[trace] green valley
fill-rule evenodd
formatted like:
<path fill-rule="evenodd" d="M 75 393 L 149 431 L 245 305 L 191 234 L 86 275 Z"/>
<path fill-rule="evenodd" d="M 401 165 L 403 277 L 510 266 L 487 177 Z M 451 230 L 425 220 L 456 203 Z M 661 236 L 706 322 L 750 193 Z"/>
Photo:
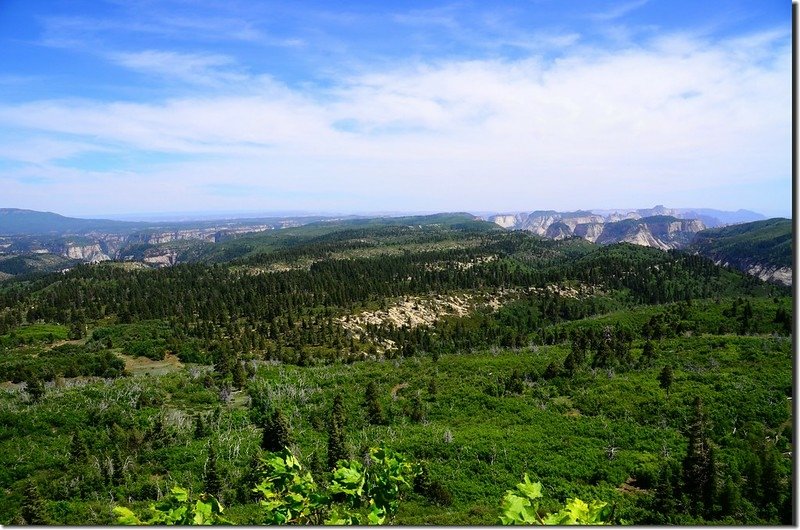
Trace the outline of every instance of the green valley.
<path fill-rule="evenodd" d="M 121 507 L 139 517 L 177 486 L 196 496 L 208 492 L 224 506 L 224 519 L 239 525 L 279 521 L 264 503 L 265 460 L 273 448 L 286 445 L 319 488 L 335 486 L 331 499 L 345 503 L 344 470 L 333 474 L 337 456 L 352 460 L 379 481 L 378 446 L 398 453 L 396 465 L 404 458 L 417 467 L 388 522 L 421 525 L 498 524 L 503 496 L 527 477 L 542 484 L 541 512 L 555 512 L 572 498 L 608 503 L 610 522 L 621 524 L 786 524 L 792 522 L 793 302 L 790 289 L 720 266 L 700 255 L 674 250 L 664 251 L 623 243 L 601 246 L 575 236 L 556 241 L 519 231 L 508 231 L 465 214 L 324 221 L 189 247 L 192 262 L 153 270 L 118 261 L 77 265 L 66 271 L 24 275 L 0 283 L 0 523 L 113 524 Z M 351 510 L 368 510 L 361 498 Z"/>

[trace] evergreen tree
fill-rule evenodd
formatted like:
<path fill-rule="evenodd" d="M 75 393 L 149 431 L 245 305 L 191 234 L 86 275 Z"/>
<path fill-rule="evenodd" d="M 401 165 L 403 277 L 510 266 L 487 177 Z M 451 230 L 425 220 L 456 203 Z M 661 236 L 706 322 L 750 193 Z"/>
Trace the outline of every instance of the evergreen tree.
<path fill-rule="evenodd" d="M 667 461 L 662 465 L 654 486 L 655 495 L 653 499 L 652 512 L 656 514 L 656 518 L 650 522 L 657 524 L 670 524 L 677 510 L 676 493 L 676 486 L 672 463 L 671 461 Z"/>
<path fill-rule="evenodd" d="M 31 480 L 27 481 L 25 488 L 21 514 L 26 523 L 30 525 L 44 525 L 48 524 L 44 512 L 44 506 L 35 483 Z"/>
<path fill-rule="evenodd" d="M 213 446 L 209 446 L 208 457 L 205 468 L 204 477 L 204 486 L 205 492 L 219 498 L 221 493 L 222 487 L 217 468 L 217 456 Z"/>
<path fill-rule="evenodd" d="M 548 380 L 553 379 L 557 377 L 561 374 L 562 370 L 560 363 L 556 360 L 553 360 L 548 366 L 544 372 L 543 377 Z"/>
<path fill-rule="evenodd" d="M 237 362 L 231 351 L 230 347 L 227 343 L 215 344 L 212 352 L 214 359 L 214 369 L 217 374 L 224 379 L 231 375 L 234 368 L 234 364 Z"/>
<path fill-rule="evenodd" d="M 344 431 L 345 419 L 342 395 L 338 394 L 335 396 L 328 428 L 328 444 L 327 448 L 328 468 L 333 470 L 336 466 L 336 462 L 343 459 L 348 459 L 349 455 L 345 444 Z"/>
<path fill-rule="evenodd" d="M 76 322 L 72 324 L 68 333 L 68 340 L 78 340 L 83 339 L 86 335 L 86 327 L 84 321 Z"/>
<path fill-rule="evenodd" d="M 781 483 L 781 476 L 777 452 L 771 444 L 765 443 L 763 447 L 761 483 L 763 499 L 762 507 L 766 508 L 772 505 L 776 508 L 780 506 L 783 489 Z"/>
<path fill-rule="evenodd" d="M 70 459 L 72 463 L 79 463 L 85 460 L 88 453 L 86 444 L 79 430 L 72 437 L 70 448 Z"/>
<path fill-rule="evenodd" d="M 197 440 L 204 438 L 207 434 L 207 430 L 205 422 L 201 413 L 196 417 L 195 422 L 194 435 L 194 439 Z"/>
<path fill-rule="evenodd" d="M 716 473 L 713 448 L 708 433 L 708 426 L 701 398 L 697 397 L 694 402 L 694 414 L 688 430 L 688 445 L 687 454 L 683 463 L 683 474 L 685 491 L 688 496 L 692 511 L 696 514 L 707 514 L 712 510 L 716 491 Z"/>
<path fill-rule="evenodd" d="M 655 356 L 655 349 L 653 343 L 649 339 L 644 343 L 642 352 L 641 363 L 644 365 L 648 365 L 654 360 Z"/>
<path fill-rule="evenodd" d="M 731 516 L 740 521 L 742 500 L 740 490 L 732 475 L 729 474 L 726 479 L 721 489 L 719 502 L 720 504 L 720 514 L 723 516 Z"/>
<path fill-rule="evenodd" d="M 252 379 L 256 374 L 256 370 L 252 362 L 247 362 L 243 364 L 245 369 L 247 379 Z"/>
<path fill-rule="evenodd" d="M 36 403 L 40 401 L 45 392 L 45 388 L 42 380 L 37 377 L 30 377 L 26 382 L 26 390 L 29 395 L 32 402 Z"/>
<path fill-rule="evenodd" d="M 111 452 L 110 459 L 109 473 L 112 483 L 116 486 L 120 485 L 124 483 L 127 475 L 126 471 L 125 460 L 122 450 L 118 447 L 114 447 Z"/>
<path fill-rule="evenodd" d="M 370 381 L 367 386 L 365 394 L 365 405 L 367 409 L 367 415 L 369 423 L 376 425 L 383 424 L 385 420 L 383 410 L 378 397 L 378 391 L 376 383 L 374 381 Z"/>
<path fill-rule="evenodd" d="M 432 400 L 435 400 L 438 391 L 437 386 L 436 379 L 432 376 L 428 383 L 428 394 Z"/>
<path fill-rule="evenodd" d="M 424 419 L 424 406 L 419 394 L 415 394 L 412 399 L 410 416 L 412 420 L 417 423 L 421 423 Z"/>
<path fill-rule="evenodd" d="M 669 396 L 671 387 L 673 383 L 673 373 L 671 365 L 667 364 L 662 369 L 659 375 L 659 381 L 660 387 L 666 391 Z"/>
<path fill-rule="evenodd" d="M 233 383 L 235 387 L 239 390 L 243 389 L 246 385 L 247 381 L 247 374 L 244 367 L 241 362 L 237 360 L 234 364 L 233 371 Z"/>
<path fill-rule="evenodd" d="M 239 502 L 244 504 L 256 500 L 257 494 L 252 491 L 253 487 L 261 481 L 262 470 L 261 455 L 260 449 L 256 448 L 250 460 L 246 470 L 242 475 L 239 486 L 238 491 Z"/>
<path fill-rule="evenodd" d="M 413 488 L 416 493 L 422 495 L 435 504 L 439 506 L 448 506 L 452 504 L 453 500 L 452 495 L 448 489 L 438 480 L 432 477 L 428 466 L 426 462 L 422 462 L 420 466 L 420 473 L 414 478 Z"/>
<path fill-rule="evenodd" d="M 564 368 L 566 373 L 568 377 L 573 377 L 578 367 L 578 363 L 577 354 L 572 349 L 565 359 L 564 364 Z"/>
<path fill-rule="evenodd" d="M 274 409 L 263 427 L 261 448 L 266 451 L 275 452 L 282 451 L 285 447 L 289 447 L 292 443 L 291 433 L 288 421 L 283 413 L 278 409 Z"/>

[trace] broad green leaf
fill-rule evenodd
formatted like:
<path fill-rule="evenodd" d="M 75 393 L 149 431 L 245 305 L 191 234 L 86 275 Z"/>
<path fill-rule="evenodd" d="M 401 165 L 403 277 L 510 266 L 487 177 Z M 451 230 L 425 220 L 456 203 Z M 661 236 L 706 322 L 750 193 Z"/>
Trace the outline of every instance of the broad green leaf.
<path fill-rule="evenodd" d="M 177 501 L 182 502 L 187 502 L 189 494 L 187 490 L 178 486 L 176 486 L 171 489 L 172 496 L 173 495 Z"/>
<path fill-rule="evenodd" d="M 534 500 L 542 497 L 542 484 L 539 482 L 532 483 L 526 473 L 524 476 L 524 481 L 517 485 L 517 489 L 527 497 L 532 500 Z"/>
<path fill-rule="evenodd" d="M 206 503 L 198 500 L 195 505 L 194 510 L 194 514 L 193 523 L 197 525 L 203 525 L 210 524 L 213 518 L 212 511 L 212 507 L 210 503 Z"/>
<path fill-rule="evenodd" d="M 116 523 L 122 525 L 141 525 L 142 523 L 131 510 L 125 507 L 120 507 L 113 508 L 113 512 L 116 516 Z"/>

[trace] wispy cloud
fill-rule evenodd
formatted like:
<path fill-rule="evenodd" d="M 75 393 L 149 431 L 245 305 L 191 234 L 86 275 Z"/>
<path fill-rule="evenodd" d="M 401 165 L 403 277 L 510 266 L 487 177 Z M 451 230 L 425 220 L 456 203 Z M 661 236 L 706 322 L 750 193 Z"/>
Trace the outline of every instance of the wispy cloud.
<path fill-rule="evenodd" d="M 602 12 L 592 13 L 589 17 L 595 20 L 605 22 L 613 21 L 623 17 L 647 4 L 650 0 L 635 0 L 623 3 L 614 6 Z"/>
<path fill-rule="evenodd" d="M 315 189 L 314 208 L 351 209 L 378 201 L 387 208 L 507 208 L 596 206 L 626 196 L 642 198 L 635 204 L 650 203 L 659 193 L 713 186 L 733 186 L 756 182 L 763 174 L 788 175 L 790 126 L 789 109 L 790 49 L 784 34 L 765 33 L 748 36 L 746 48 L 738 39 L 711 42 L 682 35 L 657 39 L 621 53 L 588 46 L 576 47 L 552 62 L 532 56 L 519 59 L 420 61 L 346 77 L 323 91 L 292 88 L 267 77 L 238 72 L 245 82 L 234 90 L 146 103 L 49 100 L 15 105 L 0 105 L 0 128 L 28 131 L 32 138 L 0 153 L 11 160 L 27 160 L 15 152 L 49 151 L 51 156 L 96 148 L 185 154 L 188 159 L 109 174 L 63 167 L 40 158 L 38 167 L 13 170 L 7 177 L 21 178 L 37 174 L 65 184 L 57 189 L 80 203 L 89 201 L 77 191 L 107 176 L 129 201 L 150 201 L 151 195 L 171 195 L 169 210 L 215 201 L 221 207 L 285 207 L 285 196 Z M 233 63 L 224 56 L 152 51 L 115 57 L 120 64 L 146 72 L 202 82 L 222 79 Z M 222 178 L 234 190 L 280 189 L 281 194 L 214 193 Z M 9 185 L 9 192 L 27 197 L 25 190 Z"/>
<path fill-rule="evenodd" d="M 107 55 L 109 60 L 123 67 L 143 73 L 155 75 L 162 78 L 204 85 L 218 85 L 222 83 L 234 83 L 241 82 L 247 79 L 246 75 L 235 71 L 236 62 L 232 57 L 218 54 L 196 54 L 157 50 L 146 50 L 132 53 L 111 53 Z"/>

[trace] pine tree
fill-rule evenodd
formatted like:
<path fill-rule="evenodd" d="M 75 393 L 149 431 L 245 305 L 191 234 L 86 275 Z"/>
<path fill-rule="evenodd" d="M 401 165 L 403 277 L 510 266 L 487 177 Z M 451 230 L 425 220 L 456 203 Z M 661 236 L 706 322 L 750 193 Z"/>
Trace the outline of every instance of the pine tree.
<path fill-rule="evenodd" d="M 125 459 L 122 451 L 119 447 L 115 447 L 111 452 L 110 459 L 111 464 L 110 467 L 110 472 L 112 484 L 117 485 L 123 484 L 126 478 L 125 465 Z"/>
<path fill-rule="evenodd" d="M 577 356 L 574 350 L 570 352 L 565 359 L 564 364 L 564 368 L 566 373 L 568 377 L 572 377 L 575 373 L 578 366 Z"/>
<path fill-rule="evenodd" d="M 432 376 L 428 384 L 428 394 L 432 400 L 435 400 L 435 396 L 436 396 L 438 391 L 437 386 L 436 379 Z"/>
<path fill-rule="evenodd" d="M 415 394 L 412 399 L 410 416 L 412 420 L 417 423 L 421 423 L 424 419 L 424 406 L 419 394 Z"/>
<path fill-rule="evenodd" d="M 677 504 L 675 498 L 675 481 L 672 466 L 672 462 L 668 461 L 663 464 L 660 470 L 658 477 L 654 486 L 655 493 L 651 512 L 657 514 L 657 518 L 652 522 L 656 524 L 670 524 L 677 508 Z"/>
<path fill-rule="evenodd" d="M 212 445 L 211 447 L 210 445 L 204 475 L 204 484 L 205 492 L 219 498 L 222 487 L 218 474 L 216 453 Z"/>
<path fill-rule="evenodd" d="M 328 439 L 327 456 L 329 469 L 334 469 L 338 461 L 344 459 L 348 459 L 349 455 L 345 445 L 344 432 L 345 417 L 342 396 L 338 394 L 334 397 L 334 401 L 328 428 Z"/>
<path fill-rule="evenodd" d="M 70 452 L 70 459 L 72 463 L 79 463 L 85 460 L 88 453 L 84 439 L 79 431 L 74 434 L 71 441 Z"/>
<path fill-rule="evenodd" d="M 246 386 L 247 380 L 247 374 L 244 367 L 241 362 L 237 360 L 234 364 L 233 371 L 233 383 L 235 387 L 240 390 Z"/>
<path fill-rule="evenodd" d="M 713 448 L 708 433 L 708 426 L 701 399 L 697 397 L 694 402 L 694 415 L 688 431 L 688 445 L 687 454 L 683 463 L 683 474 L 685 490 L 690 500 L 692 510 L 695 514 L 708 513 L 713 507 L 716 491 L 716 473 Z"/>
<path fill-rule="evenodd" d="M 30 525 L 46 525 L 48 523 L 44 515 L 44 506 L 35 483 L 30 479 L 26 484 L 25 488 L 21 514 L 26 523 Z"/>
<path fill-rule="evenodd" d="M 549 364 L 544 373 L 543 377 L 548 380 L 553 379 L 557 377 L 561 374 L 562 368 L 560 364 L 556 359 Z"/>
<path fill-rule="evenodd" d="M 239 502 L 244 504 L 255 500 L 258 495 L 252 491 L 253 487 L 261 481 L 262 470 L 261 455 L 260 449 L 256 448 L 250 460 L 246 470 L 242 475 L 238 492 Z"/>
<path fill-rule="evenodd" d="M 668 395 L 673 382 L 673 373 L 671 365 L 667 364 L 662 369 L 659 375 L 659 381 L 660 387 L 666 391 Z"/>
<path fill-rule="evenodd" d="M 650 361 L 651 363 L 655 357 L 655 349 L 653 343 L 648 339 L 644 344 L 642 352 L 641 361 L 642 365 L 649 365 Z"/>
<path fill-rule="evenodd" d="M 207 435 L 207 431 L 205 422 L 201 413 L 195 418 L 194 439 L 197 440 L 203 438 Z"/>
<path fill-rule="evenodd" d="M 263 428 L 261 448 L 266 451 L 275 452 L 282 451 L 285 447 L 289 447 L 292 443 L 291 433 L 288 421 L 283 413 L 278 409 L 274 409 L 272 413 L 268 418 Z"/>
<path fill-rule="evenodd" d="M 368 422 L 374 425 L 379 425 L 385 423 L 383 409 L 378 398 L 378 391 L 377 386 L 374 381 L 370 381 L 366 388 L 365 397 L 365 403 L 367 410 Z"/>
<path fill-rule="evenodd" d="M 40 401 L 45 392 L 44 383 L 37 377 L 33 377 L 28 379 L 26 383 L 26 390 L 30 397 L 31 401 L 35 403 Z"/>
<path fill-rule="evenodd" d="M 742 502 L 740 489 L 732 476 L 728 475 L 720 492 L 720 510 L 722 516 L 732 516 L 738 519 L 740 515 Z"/>
<path fill-rule="evenodd" d="M 761 482 L 763 498 L 763 505 L 766 509 L 772 503 L 776 508 L 780 506 L 782 494 L 781 477 L 777 452 L 771 444 L 764 444 L 761 460 L 762 464 L 762 471 Z"/>

